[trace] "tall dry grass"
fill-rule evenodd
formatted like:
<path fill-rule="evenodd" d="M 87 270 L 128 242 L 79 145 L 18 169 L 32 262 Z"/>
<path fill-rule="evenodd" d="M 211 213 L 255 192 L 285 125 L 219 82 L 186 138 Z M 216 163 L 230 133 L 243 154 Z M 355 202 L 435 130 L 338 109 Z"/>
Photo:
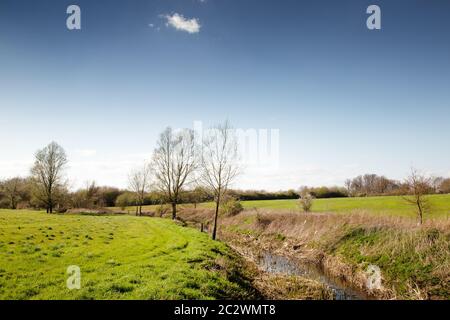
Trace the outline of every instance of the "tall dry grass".
<path fill-rule="evenodd" d="M 261 249 L 270 249 L 291 257 L 310 260 L 320 264 L 332 274 L 342 277 L 357 286 L 364 287 L 367 279 L 364 274 L 364 269 L 370 263 L 376 262 L 382 266 L 384 288 L 377 293 L 380 297 L 416 299 L 431 298 L 449 298 L 450 268 L 450 219 L 428 219 L 422 226 L 418 226 L 415 220 L 403 217 L 383 216 L 375 216 L 362 211 L 345 214 L 323 213 L 302 213 L 296 212 L 280 213 L 258 209 L 256 210 L 247 210 L 234 217 L 221 217 L 220 224 L 221 236 L 235 246 L 240 246 L 247 251 Z M 183 212 L 185 219 L 207 223 L 211 213 L 207 210 Z"/>

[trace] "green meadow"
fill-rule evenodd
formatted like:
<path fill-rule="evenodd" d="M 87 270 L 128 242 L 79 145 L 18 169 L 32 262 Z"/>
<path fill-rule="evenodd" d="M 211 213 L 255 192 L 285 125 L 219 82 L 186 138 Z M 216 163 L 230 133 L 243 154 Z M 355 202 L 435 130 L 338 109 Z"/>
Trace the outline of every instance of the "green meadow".
<path fill-rule="evenodd" d="M 408 204 L 403 197 L 397 196 L 381 196 L 379 197 L 338 198 L 326 199 L 315 199 L 312 208 L 312 212 L 334 212 L 339 213 L 362 212 L 372 214 L 377 214 L 394 216 L 415 217 L 415 208 Z M 299 211 L 298 200 L 259 200 L 255 201 L 241 201 L 245 209 L 254 209 L 252 208 L 285 211 Z M 426 217 L 446 218 L 450 217 L 450 193 L 443 195 L 432 195 L 428 196 L 430 208 L 429 213 Z M 201 205 L 208 207 L 210 204 Z"/>
<path fill-rule="evenodd" d="M 410 205 L 400 196 L 383 196 L 381 197 L 338 198 L 328 199 L 315 199 L 312 208 L 312 212 L 334 212 L 341 213 L 357 211 L 362 211 L 375 214 L 384 214 L 396 216 L 415 217 L 415 208 Z M 263 200 L 259 201 L 244 201 L 243 206 L 248 209 L 253 208 L 277 209 L 290 210 L 299 210 L 298 204 L 298 200 Z M 445 195 L 432 195 L 428 196 L 430 207 L 430 217 L 449 217 L 450 211 L 450 194 Z"/>
<path fill-rule="evenodd" d="M 360 212 L 370 214 L 409 217 L 416 218 L 415 208 L 406 202 L 402 196 L 378 196 L 376 197 L 335 198 L 323 199 L 315 199 L 312 208 L 311 212 L 324 212 L 345 213 Z M 266 209 L 272 211 L 300 211 L 297 199 L 289 199 L 287 200 L 267 200 L 241 201 L 244 208 L 249 210 L 254 209 Z M 450 218 L 450 194 L 444 194 L 442 195 L 431 195 L 427 196 L 429 207 L 428 213 L 426 214 L 425 219 L 430 218 Z M 198 204 L 196 208 L 213 208 L 214 204 L 212 202 Z M 158 205 L 150 205 L 142 207 L 144 211 L 155 211 Z M 193 208 L 193 204 L 181 204 L 178 209 L 189 208 Z M 124 210 L 133 215 L 135 207 L 128 207 Z M 121 208 L 109 208 L 119 210 Z"/>
<path fill-rule="evenodd" d="M 190 299 L 245 298 L 249 294 L 246 284 L 237 280 L 236 258 L 224 244 L 209 239 L 208 235 L 189 228 L 182 227 L 167 219 L 123 216 L 50 215 L 44 212 L 0 210 L 0 299 Z M 81 275 L 81 289 L 68 290 L 66 283 L 68 277 L 67 268 L 72 265 L 80 266 Z"/>

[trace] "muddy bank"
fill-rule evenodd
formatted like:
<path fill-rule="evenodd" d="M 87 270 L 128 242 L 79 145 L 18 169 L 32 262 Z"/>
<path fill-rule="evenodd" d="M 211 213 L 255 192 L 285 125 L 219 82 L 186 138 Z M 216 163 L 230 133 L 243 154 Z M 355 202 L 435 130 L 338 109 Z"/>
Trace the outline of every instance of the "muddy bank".
<path fill-rule="evenodd" d="M 260 245 L 259 241 L 248 236 L 243 239 L 234 235 L 222 231 L 220 238 L 242 256 L 253 263 L 261 272 L 265 273 L 269 276 L 286 277 L 308 280 L 297 285 L 310 286 L 312 285 L 320 289 L 320 293 L 314 298 L 322 299 L 345 300 L 369 300 L 376 299 L 375 294 L 370 294 L 363 288 L 358 288 L 352 283 L 344 279 L 346 277 L 336 276 L 324 269 L 322 265 L 309 259 L 299 259 L 283 250 L 279 250 L 273 246 L 268 246 Z M 280 295 L 281 299 L 287 298 Z"/>
<path fill-rule="evenodd" d="M 327 290 L 331 292 L 333 299 L 338 300 L 367 300 L 375 298 L 363 291 L 352 288 L 350 284 L 337 277 L 327 274 L 323 269 L 316 265 L 311 263 L 303 263 L 290 259 L 286 257 L 269 252 L 262 252 L 258 258 L 258 265 L 266 272 L 273 274 L 283 274 L 299 276 L 316 281 L 324 285 Z"/>
<path fill-rule="evenodd" d="M 336 299 L 336 293 L 331 290 L 327 285 L 322 282 L 309 278 L 305 275 L 302 275 L 298 272 L 287 272 L 281 269 L 274 269 L 275 265 L 274 261 L 271 262 L 272 267 L 268 268 L 265 264 L 263 260 L 255 260 L 250 256 L 241 254 L 237 248 L 232 248 L 241 258 L 242 276 L 249 280 L 254 288 L 263 299 L 296 300 L 329 300 Z"/>

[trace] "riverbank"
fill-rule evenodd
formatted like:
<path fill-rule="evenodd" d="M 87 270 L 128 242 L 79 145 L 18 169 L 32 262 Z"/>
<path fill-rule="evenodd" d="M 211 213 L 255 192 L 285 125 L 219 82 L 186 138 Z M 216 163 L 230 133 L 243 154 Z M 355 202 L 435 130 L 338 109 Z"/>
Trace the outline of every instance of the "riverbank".
<path fill-rule="evenodd" d="M 380 299 L 450 299 L 450 261 L 449 257 L 450 229 L 449 220 L 429 220 L 419 228 L 413 219 L 397 217 L 389 217 L 365 215 L 363 212 L 344 215 L 329 213 L 277 213 L 258 210 L 247 210 L 233 217 L 220 217 L 219 237 L 242 255 L 255 262 L 266 251 L 289 259 L 303 265 L 315 265 L 332 278 L 339 279 L 349 287 Z M 209 225 L 211 214 L 210 209 L 185 210 L 179 215 L 182 220 Z M 380 270 L 380 285 L 373 286 L 373 274 L 367 271 Z"/>

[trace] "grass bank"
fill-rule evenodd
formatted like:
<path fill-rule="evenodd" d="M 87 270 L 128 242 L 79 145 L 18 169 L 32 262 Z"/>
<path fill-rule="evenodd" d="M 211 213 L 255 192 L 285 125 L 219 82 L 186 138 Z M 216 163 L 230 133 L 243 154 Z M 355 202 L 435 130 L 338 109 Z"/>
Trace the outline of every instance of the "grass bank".
<path fill-rule="evenodd" d="M 257 297 L 257 293 L 241 273 L 241 261 L 224 243 L 210 240 L 208 235 L 189 228 L 184 228 L 167 219 L 151 218 L 140 218 L 129 216 L 103 216 L 51 215 L 40 212 L 0 210 L 0 299 L 218 299 L 244 299 Z M 67 275 L 66 270 L 69 265 L 78 265 L 81 270 L 81 290 L 69 290 L 66 286 Z"/>
<path fill-rule="evenodd" d="M 221 218 L 220 237 L 233 246 L 254 255 L 261 251 L 271 251 L 296 259 L 319 264 L 329 274 L 343 278 L 349 283 L 363 290 L 367 290 L 367 281 L 369 276 L 366 271 L 369 265 L 377 266 L 381 269 L 382 287 L 370 293 L 382 298 L 411 299 L 450 299 L 450 223 L 448 219 L 429 220 L 421 227 L 417 226 L 414 219 L 400 217 L 368 215 L 364 213 L 349 213 L 344 215 L 331 213 L 288 213 L 259 210 L 248 210 L 236 216 Z M 190 211 L 185 209 L 184 218 L 193 221 L 207 221 L 210 214 L 205 210 Z"/>

